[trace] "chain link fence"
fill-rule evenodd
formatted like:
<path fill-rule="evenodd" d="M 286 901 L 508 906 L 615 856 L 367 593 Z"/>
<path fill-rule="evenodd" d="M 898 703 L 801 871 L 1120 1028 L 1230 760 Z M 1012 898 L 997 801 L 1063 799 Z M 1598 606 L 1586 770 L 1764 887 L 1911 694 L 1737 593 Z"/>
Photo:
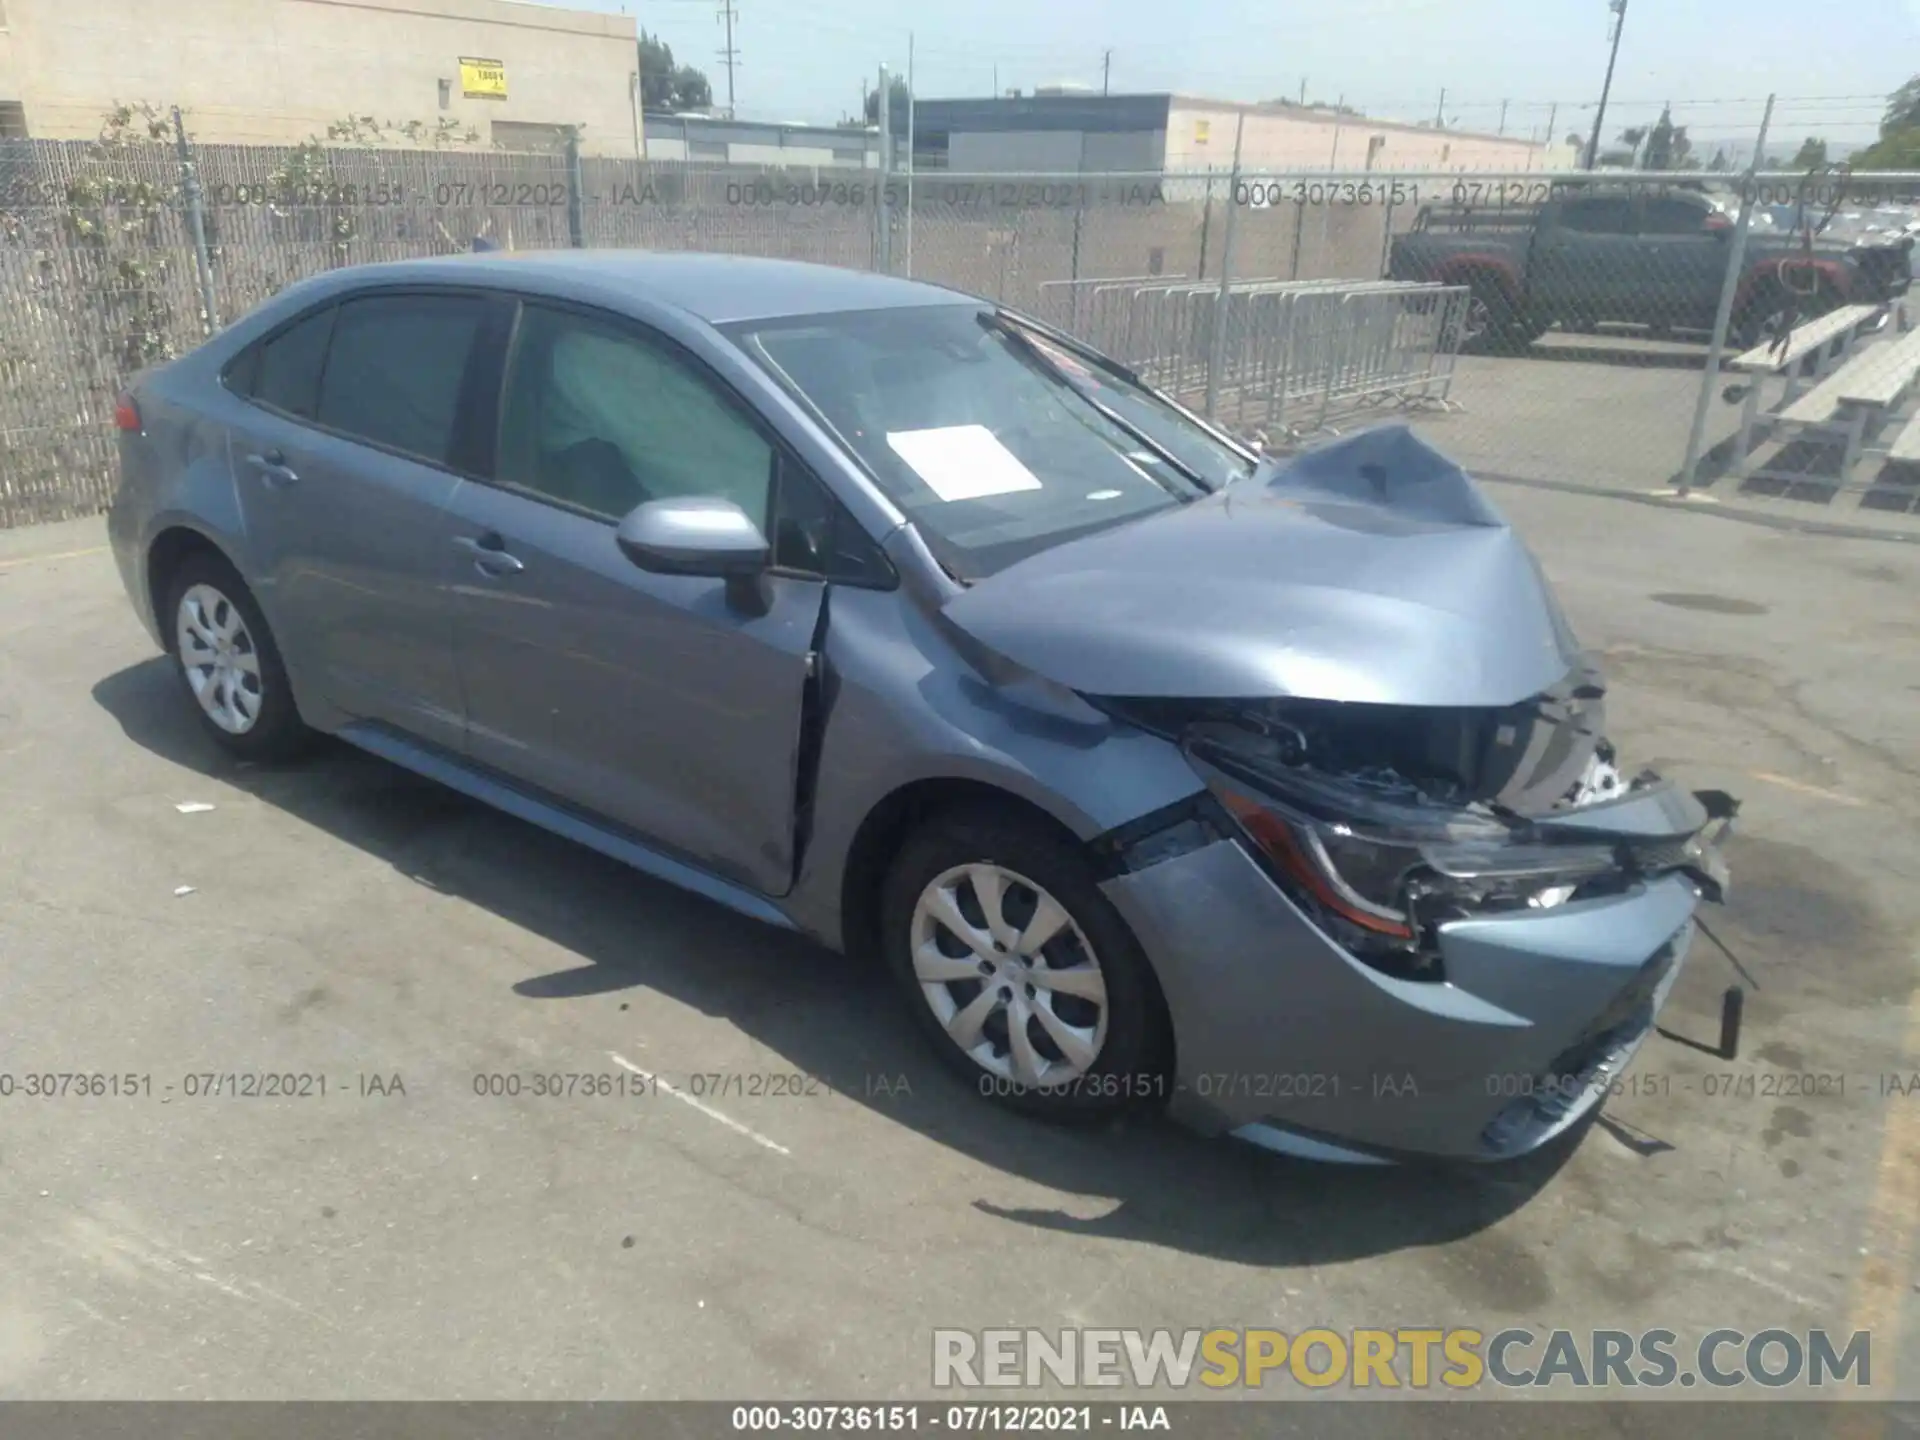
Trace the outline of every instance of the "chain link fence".
<path fill-rule="evenodd" d="M 179 143 L 0 141 L 0 526 L 92 513 L 111 498 L 113 400 L 129 374 L 183 351 L 298 278 L 338 266 L 483 248 L 624 247 L 763 255 L 907 275 L 986 296 L 1058 326 L 1133 365 L 1146 379 L 1274 450 L 1398 414 L 1471 469 L 1496 476 L 1639 492 L 1691 488 L 1832 510 L 1916 511 L 1920 426 L 1909 433 L 1920 355 L 1903 310 L 1920 213 L 1920 176 L 1632 174 L 1127 174 L 1031 176 L 703 167 L 548 154 L 339 147 L 190 146 Z"/>

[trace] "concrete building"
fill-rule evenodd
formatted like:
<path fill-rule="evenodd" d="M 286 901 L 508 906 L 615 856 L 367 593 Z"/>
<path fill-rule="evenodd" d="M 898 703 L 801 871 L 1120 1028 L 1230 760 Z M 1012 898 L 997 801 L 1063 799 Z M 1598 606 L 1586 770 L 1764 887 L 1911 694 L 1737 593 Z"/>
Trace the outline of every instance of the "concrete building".
<path fill-rule="evenodd" d="M 778 123 L 737 120 L 697 115 L 645 112 L 644 119 L 646 159 L 714 164 L 746 164 L 766 166 L 877 168 L 879 161 L 878 129 L 846 129 L 795 122 Z"/>
<path fill-rule="evenodd" d="M 327 126 L 350 115 L 431 129 L 444 120 L 478 134 L 478 144 L 518 149 L 551 147 L 569 125 L 580 126 L 583 151 L 632 157 L 643 150 L 634 19 L 509 0 L 179 0 L 150 5 L 124 0 L 0 0 L 0 135 L 90 139 L 115 102 L 181 106 L 196 140 L 212 143 L 291 143 L 326 134 Z"/>
<path fill-rule="evenodd" d="M 1173 94 L 1104 95 L 1044 90 L 1031 96 L 917 101 L 914 118 L 916 166 L 972 173 L 1050 173 L 1227 170 L 1233 163 L 1236 128 L 1241 127 L 1242 172 L 1317 170 L 1442 171 L 1535 170 L 1573 168 L 1577 151 L 1568 145 L 1371 119 L 1360 115 L 1281 103 L 1245 104 Z M 905 135 L 905 109 L 896 106 L 895 135 Z"/>

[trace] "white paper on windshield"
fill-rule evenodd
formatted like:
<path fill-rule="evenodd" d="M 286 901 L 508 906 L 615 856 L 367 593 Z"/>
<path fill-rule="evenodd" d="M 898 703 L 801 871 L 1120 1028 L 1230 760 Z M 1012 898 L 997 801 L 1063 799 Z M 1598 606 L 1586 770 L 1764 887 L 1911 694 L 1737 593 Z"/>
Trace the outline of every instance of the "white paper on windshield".
<path fill-rule="evenodd" d="M 888 444 L 943 501 L 951 502 L 1040 489 L 1042 482 L 985 427 L 980 425 L 963 425 L 892 433 L 887 436 Z"/>

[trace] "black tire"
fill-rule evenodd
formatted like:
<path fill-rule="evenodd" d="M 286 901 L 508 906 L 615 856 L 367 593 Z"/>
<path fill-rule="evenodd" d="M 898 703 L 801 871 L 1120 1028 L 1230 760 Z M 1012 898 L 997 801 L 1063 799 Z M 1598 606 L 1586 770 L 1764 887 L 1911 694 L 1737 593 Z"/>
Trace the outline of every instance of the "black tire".
<path fill-rule="evenodd" d="M 316 737 L 299 716 L 278 647 L 257 602 L 234 568 L 222 556 L 201 550 L 187 556 L 168 579 L 165 589 L 165 607 L 158 619 L 169 658 L 203 732 L 225 752 L 245 760 L 263 762 L 290 759 L 305 750 Z M 248 695 L 255 698 L 255 716 L 249 728 L 237 733 L 216 723 L 196 693 L 181 653 L 179 614 L 185 597 L 197 587 L 207 587 L 237 611 L 242 625 L 234 648 L 255 657 L 257 664 L 257 688 L 248 688 Z"/>
<path fill-rule="evenodd" d="M 1172 1044 L 1164 1000 L 1147 959 L 1126 923 L 1100 892 L 1095 871 L 1076 843 L 1010 808 L 968 806 L 941 812 L 920 824 L 901 849 L 883 885 L 880 913 L 882 951 L 919 1025 L 944 1063 L 980 1093 L 1012 1109 L 1053 1120 L 1093 1120 L 1155 1105 L 1169 1094 Z M 1044 947 L 1043 960 L 1080 959 L 1079 939 L 1090 948 L 1105 985 L 1105 1032 L 1093 1062 L 1080 1076 L 1038 1087 L 1019 1084 L 986 1068 L 948 1034 L 915 972 L 912 943 L 915 912 L 924 890 L 956 866 L 993 863 L 1047 891 L 1080 931 Z M 983 1039 L 1010 1053 L 1010 1011 L 1002 1005 L 996 1039 L 991 1016 Z M 985 982 L 957 981 L 941 987 L 957 1005 L 986 987 Z M 1037 1018 L 1026 1032 L 1043 1050 L 1051 1043 Z M 1003 914 L 1018 916 L 1019 890 L 1010 886 Z M 1084 1027 L 1086 1011 L 1053 1012 Z M 1071 995 L 1054 998 L 1055 1007 L 1081 1004 Z"/>
<path fill-rule="evenodd" d="M 1545 328 L 1517 311 L 1504 287 L 1490 277 L 1476 276 L 1469 283 L 1468 313 L 1462 337 L 1462 349 L 1469 354 L 1522 355 Z"/>
<path fill-rule="evenodd" d="M 1779 322 L 1789 311 L 1793 312 L 1796 324 L 1810 320 L 1836 307 L 1840 302 L 1839 296 L 1823 282 L 1812 295 L 1794 296 L 1778 281 L 1768 281 L 1759 287 L 1731 327 L 1731 341 L 1741 350 L 1753 349 L 1774 337 Z"/>

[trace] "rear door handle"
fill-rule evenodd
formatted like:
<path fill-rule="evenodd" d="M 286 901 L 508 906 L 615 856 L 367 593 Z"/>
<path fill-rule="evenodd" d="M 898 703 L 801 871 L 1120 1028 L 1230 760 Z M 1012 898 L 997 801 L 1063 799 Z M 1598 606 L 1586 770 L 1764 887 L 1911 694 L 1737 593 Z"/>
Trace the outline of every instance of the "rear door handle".
<path fill-rule="evenodd" d="M 246 458 L 246 463 L 261 476 L 264 483 L 272 488 L 283 488 L 297 483 L 299 478 L 296 472 L 287 465 L 283 453 L 277 449 L 269 449 L 262 453 L 249 454 Z"/>
<path fill-rule="evenodd" d="M 523 562 L 505 550 L 505 542 L 498 532 L 490 531 L 478 537 L 460 536 L 453 538 L 455 547 L 473 556 L 476 569 L 487 576 L 500 577 L 521 573 L 525 568 Z"/>

